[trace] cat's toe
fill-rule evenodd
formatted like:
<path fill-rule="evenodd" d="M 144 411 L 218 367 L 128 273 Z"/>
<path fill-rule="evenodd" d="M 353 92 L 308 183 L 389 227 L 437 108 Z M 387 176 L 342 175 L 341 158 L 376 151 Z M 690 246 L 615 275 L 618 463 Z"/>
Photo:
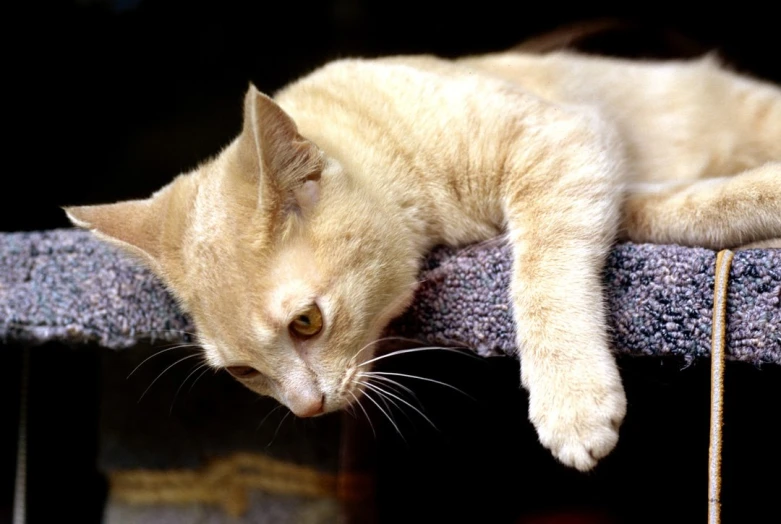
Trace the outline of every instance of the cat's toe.
<path fill-rule="evenodd" d="M 617 444 L 619 433 L 611 424 L 585 429 L 560 430 L 547 439 L 540 431 L 540 440 L 553 454 L 555 458 L 565 465 L 585 472 L 594 468 L 599 460 L 609 454 Z"/>
<path fill-rule="evenodd" d="M 589 393 L 581 390 L 576 393 L 556 394 L 553 398 L 549 397 L 543 402 L 535 402 L 532 397 L 530 407 L 530 417 L 537 430 L 540 441 L 546 448 L 550 449 L 555 458 L 564 464 L 582 471 L 587 471 L 595 467 L 598 461 L 610 453 L 616 446 L 619 435 L 619 429 L 626 410 L 626 400 L 622 386 L 619 381 L 608 386 L 595 388 Z"/>
<path fill-rule="evenodd" d="M 555 458 L 565 465 L 579 470 L 583 472 L 589 471 L 596 466 L 598 459 L 592 456 L 587 449 L 575 442 L 573 445 L 566 445 L 562 446 L 557 449 L 551 449 Z"/>

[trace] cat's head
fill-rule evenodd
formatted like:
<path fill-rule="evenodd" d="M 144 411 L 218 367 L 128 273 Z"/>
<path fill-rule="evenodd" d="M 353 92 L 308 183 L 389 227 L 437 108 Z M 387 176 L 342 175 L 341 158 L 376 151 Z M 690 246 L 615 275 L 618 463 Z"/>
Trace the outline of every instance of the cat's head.
<path fill-rule="evenodd" d="M 374 342 L 388 322 L 405 308 L 411 299 L 417 275 L 417 255 L 402 220 L 377 200 L 378 196 L 300 133 L 293 120 L 272 100 L 251 87 L 245 97 L 243 129 L 238 137 L 212 160 L 179 177 L 147 199 L 104 205 L 65 208 L 72 222 L 140 257 L 166 284 L 193 319 L 209 364 L 225 368 L 250 389 L 276 398 L 299 416 L 311 416 L 343 408 L 363 392 L 358 377 L 364 363 L 374 355 Z"/>

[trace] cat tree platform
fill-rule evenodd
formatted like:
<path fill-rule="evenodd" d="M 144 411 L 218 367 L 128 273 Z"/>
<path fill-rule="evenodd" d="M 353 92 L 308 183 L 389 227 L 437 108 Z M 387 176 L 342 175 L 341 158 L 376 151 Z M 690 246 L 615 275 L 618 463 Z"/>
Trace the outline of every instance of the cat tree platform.
<path fill-rule="evenodd" d="M 57 341 L 69 343 L 94 342 L 108 348 L 121 349 L 143 342 L 176 342 L 187 338 L 180 332 L 194 329 L 155 277 L 134 262 L 85 232 L 74 230 L 55 230 L 43 232 L 1 234 L 0 241 L 0 337 L 30 344 Z M 715 251 L 704 249 L 624 243 L 616 246 L 608 260 L 604 281 L 614 348 L 620 353 L 642 356 L 679 356 L 688 360 L 710 356 Z M 513 327 L 507 293 L 511 254 L 506 246 L 496 242 L 457 250 L 441 248 L 433 252 L 425 264 L 416 300 L 406 315 L 394 324 L 393 330 L 428 343 L 469 347 L 482 356 L 515 355 Z M 781 249 L 737 251 L 731 269 L 728 294 L 727 358 L 758 364 L 781 364 Z"/>

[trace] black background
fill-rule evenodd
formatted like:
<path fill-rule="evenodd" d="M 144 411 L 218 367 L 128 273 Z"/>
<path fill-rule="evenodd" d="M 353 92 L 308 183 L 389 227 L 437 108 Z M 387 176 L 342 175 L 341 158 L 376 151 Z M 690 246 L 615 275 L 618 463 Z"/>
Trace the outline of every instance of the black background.
<path fill-rule="evenodd" d="M 448 56 L 507 48 L 530 36 L 582 18 L 620 17 L 655 30 L 676 30 L 698 42 L 705 49 L 716 49 L 735 66 L 765 78 L 781 80 L 777 20 L 766 4 L 746 2 L 728 4 L 731 8 L 684 9 L 679 3 L 666 9 L 656 1 L 621 10 L 593 3 L 509 2 L 490 0 L 455 2 L 340 0 L 301 2 L 154 0 L 83 0 L 75 2 L 26 3 L 24 16 L 6 18 L 6 88 L 12 92 L 5 100 L 5 149 L 0 230 L 7 231 L 68 226 L 58 206 L 145 197 L 178 174 L 219 151 L 239 130 L 242 96 L 250 80 L 269 93 L 328 59 L 346 56 L 423 52 Z M 629 52 L 634 49 L 617 45 L 612 50 Z"/>
<path fill-rule="evenodd" d="M 573 5 L 551 2 L 450 2 L 339 0 L 304 2 L 88 1 L 25 4 L 24 13 L 5 13 L 4 166 L 0 188 L 0 232 L 68 227 L 59 206 L 145 197 L 178 174 L 217 152 L 239 131 L 241 99 L 249 81 L 268 93 L 330 58 L 422 51 L 446 56 L 502 49 L 571 21 L 610 16 L 630 21 L 634 29 L 605 44 L 608 51 L 630 55 L 687 55 L 693 50 L 716 49 L 734 67 L 763 78 L 781 82 L 779 30 L 769 3 L 741 2 L 698 8 L 649 2 L 619 9 L 590 2 Z M 631 406 L 618 449 L 593 473 L 584 476 L 557 465 L 538 444 L 526 419 L 525 394 L 518 389 L 517 363 L 491 360 L 483 366 L 456 364 L 446 357 L 421 357 L 398 368 L 449 381 L 474 394 L 477 403 L 421 385 L 421 397 L 442 431 L 424 430 L 422 421 L 400 441 L 390 426 L 381 424 L 378 441 L 379 503 L 385 522 L 513 522 L 520 517 L 568 510 L 597 512 L 610 522 L 697 522 L 705 519 L 707 488 L 708 363 L 687 367 L 676 361 L 624 359 L 621 363 Z M 105 486 L 94 467 L 97 366 L 89 350 L 69 354 L 57 346 L 33 352 L 34 385 L 29 394 L 39 408 L 31 424 L 33 502 L 83 522 L 96 522 Z M 781 378 L 778 368 L 728 365 L 724 497 L 726 522 L 761 522 L 775 513 L 779 470 L 777 415 Z M 19 352 L 9 350 L 0 375 L 3 412 L 13 421 L 18 399 Z M 2 427 L 2 521 L 10 508 L 15 427 L 12 422 Z M 688 45 L 662 37 L 672 31 L 687 38 Z"/>

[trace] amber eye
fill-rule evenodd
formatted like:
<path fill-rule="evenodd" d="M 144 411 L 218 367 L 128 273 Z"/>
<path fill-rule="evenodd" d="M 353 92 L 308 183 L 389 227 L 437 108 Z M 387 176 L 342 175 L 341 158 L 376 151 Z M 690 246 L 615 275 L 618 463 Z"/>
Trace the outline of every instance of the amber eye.
<path fill-rule="evenodd" d="M 292 335 L 302 339 L 307 339 L 316 335 L 322 330 L 323 324 L 322 314 L 319 308 L 316 304 L 312 304 L 307 308 L 297 315 L 289 325 L 289 329 Z"/>
<path fill-rule="evenodd" d="M 261 373 L 254 368 L 247 366 L 229 366 L 225 368 L 230 374 L 236 378 L 241 379 L 247 379 L 255 377 Z"/>

